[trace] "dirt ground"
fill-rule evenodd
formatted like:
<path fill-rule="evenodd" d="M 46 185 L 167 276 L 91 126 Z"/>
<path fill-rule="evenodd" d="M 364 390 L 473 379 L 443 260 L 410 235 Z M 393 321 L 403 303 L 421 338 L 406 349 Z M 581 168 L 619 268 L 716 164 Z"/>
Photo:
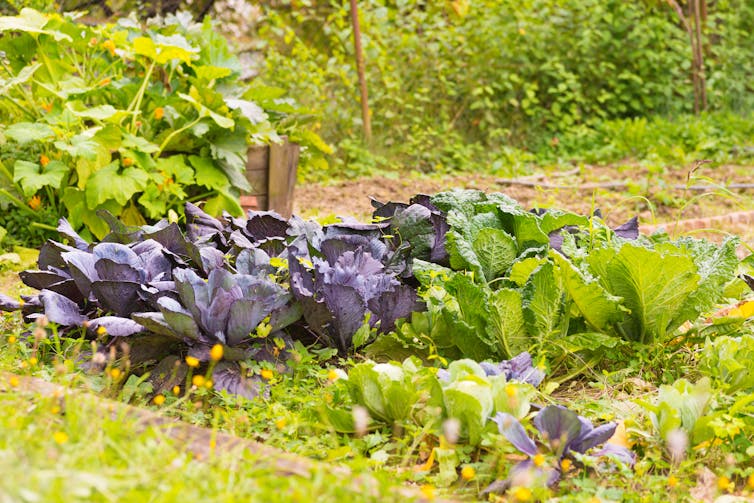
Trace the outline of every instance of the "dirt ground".
<path fill-rule="evenodd" d="M 690 168 L 667 168 L 661 173 L 652 173 L 640 166 L 587 166 L 576 170 L 546 171 L 534 176 L 511 180 L 489 175 L 466 174 L 437 177 L 421 176 L 365 178 L 328 184 L 303 184 L 295 189 L 294 212 L 303 216 L 322 216 L 330 214 L 367 219 L 372 212 L 369 196 L 381 201 L 406 201 L 416 193 L 433 193 L 454 188 L 480 189 L 490 192 L 502 192 L 517 200 L 525 207 L 554 207 L 586 214 L 599 207 L 609 225 L 618 225 L 638 214 L 642 226 L 650 231 L 657 224 L 669 227 L 678 220 L 703 219 L 738 212 L 754 211 L 754 186 L 743 189 L 725 190 L 732 184 L 749 184 L 754 167 L 728 165 L 713 167 L 706 165 L 700 166 L 689 179 Z M 750 218 L 740 218 L 733 221 L 710 220 L 707 225 L 696 225 L 695 234 L 717 239 L 725 233 L 737 233 L 747 244 L 754 245 L 754 213 Z M 711 232 L 700 232 L 699 227 L 708 228 Z"/>

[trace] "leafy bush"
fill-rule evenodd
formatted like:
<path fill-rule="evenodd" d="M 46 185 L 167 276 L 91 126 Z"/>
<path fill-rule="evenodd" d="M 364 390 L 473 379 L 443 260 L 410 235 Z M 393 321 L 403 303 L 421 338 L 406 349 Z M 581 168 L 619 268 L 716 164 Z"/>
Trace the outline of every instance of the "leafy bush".
<path fill-rule="evenodd" d="M 286 132 L 286 116 L 298 110 L 281 98 L 282 90 L 243 84 L 239 79 L 240 65 L 223 38 L 216 34 L 209 19 L 198 25 L 185 15 L 169 16 L 162 21 L 151 20 L 144 26 L 130 18 L 106 26 L 91 26 L 78 22 L 75 15 L 47 15 L 25 8 L 18 16 L 0 18 L 0 49 L 3 53 L 0 109 L 6 119 L 0 129 L 0 205 L 4 208 L 13 203 L 33 220 L 38 209 L 52 208 L 58 216 L 66 215 L 76 230 L 84 227 L 101 239 L 109 230 L 96 213 L 105 209 L 132 226 L 163 218 L 171 210 L 181 213 L 185 200 L 207 199 L 206 210 L 217 215 L 223 210 L 240 215 L 238 192 L 251 189 L 244 175 L 247 146 L 279 140 L 278 131 Z"/>
<path fill-rule="evenodd" d="M 581 147 L 593 152 L 612 136 L 599 125 L 616 120 L 615 127 L 631 125 L 624 120 L 659 115 L 675 118 L 675 127 L 683 131 L 693 106 L 689 44 L 686 32 L 667 3 L 650 1 L 550 0 L 415 3 L 375 0 L 359 3 L 376 153 L 385 158 L 377 167 L 407 166 L 427 171 L 502 164 L 510 166 L 510 150 L 534 151 L 549 159 L 572 154 L 573 138 L 584 130 L 598 129 L 599 135 L 583 137 Z M 265 42 L 265 78 L 280 85 L 296 75 L 294 93 L 321 113 L 323 138 L 340 145 L 332 172 L 370 167 L 363 154 L 354 161 L 354 139 L 360 136 L 361 124 L 348 6 L 343 1 L 292 5 L 284 3 L 269 7 L 258 30 Z M 751 68 L 745 62 L 753 57 L 747 39 L 752 30 L 754 11 L 749 3 L 739 0 L 711 5 L 705 28 L 708 52 L 705 56 L 710 110 L 751 113 Z M 690 156 L 695 149 L 716 150 L 691 132 L 686 143 L 670 139 Z M 571 137 L 568 148 L 559 148 L 563 135 Z M 649 131 L 641 143 L 655 139 Z M 321 176 L 320 169 L 308 176 Z"/>

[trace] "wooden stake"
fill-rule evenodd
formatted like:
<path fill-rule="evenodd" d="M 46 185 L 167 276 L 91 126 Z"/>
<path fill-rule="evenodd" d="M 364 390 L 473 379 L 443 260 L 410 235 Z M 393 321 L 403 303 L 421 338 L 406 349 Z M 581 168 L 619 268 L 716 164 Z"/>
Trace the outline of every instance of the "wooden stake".
<path fill-rule="evenodd" d="M 360 96 L 364 133 L 364 137 L 367 143 L 371 143 L 371 121 L 368 100 L 368 96 L 365 72 L 365 65 L 361 41 L 361 35 L 358 12 L 357 0 L 350 0 L 355 53 L 360 90 Z"/>

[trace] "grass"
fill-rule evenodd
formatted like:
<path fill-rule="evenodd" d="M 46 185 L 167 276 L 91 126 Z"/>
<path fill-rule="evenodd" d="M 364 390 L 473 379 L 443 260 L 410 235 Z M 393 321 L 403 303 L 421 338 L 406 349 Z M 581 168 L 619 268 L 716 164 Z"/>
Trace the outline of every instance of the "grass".
<path fill-rule="evenodd" d="M 388 477 L 377 474 L 366 475 L 374 483 L 369 490 L 345 480 L 328 466 L 315 464 L 308 477 L 280 474 L 270 459 L 240 448 L 222 452 L 214 452 L 206 459 L 199 459 L 187 449 L 186 445 L 175 441 L 155 427 L 142 432 L 137 421 L 128 416 L 103 414 L 102 402 L 91 396 L 76 395 L 60 398 L 17 389 L 9 390 L 7 381 L 4 392 L 0 393 L 0 427 L 3 433 L 0 443 L 0 501 L 56 502 L 87 501 L 335 501 L 344 498 L 355 501 L 402 501 L 412 499 L 395 491 Z M 365 476 L 357 470 L 352 476 Z"/>

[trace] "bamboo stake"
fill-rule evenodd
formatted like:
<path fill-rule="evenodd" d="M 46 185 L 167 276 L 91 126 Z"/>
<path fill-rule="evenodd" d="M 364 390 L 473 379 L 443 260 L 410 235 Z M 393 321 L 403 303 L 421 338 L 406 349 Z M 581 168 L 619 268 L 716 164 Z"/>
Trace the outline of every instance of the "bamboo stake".
<path fill-rule="evenodd" d="M 703 56 L 702 27 L 702 13 L 701 4 L 703 0 L 694 0 L 694 15 L 696 42 L 696 51 L 697 73 L 701 105 L 702 110 L 707 110 L 706 79 L 704 67 Z"/>
<path fill-rule="evenodd" d="M 360 96 L 364 133 L 364 137 L 367 143 L 370 143 L 372 135 L 371 128 L 371 121 L 368 100 L 368 95 L 365 74 L 365 65 L 363 51 L 361 43 L 361 33 L 358 15 L 358 11 L 357 0 L 350 0 L 352 24 L 353 28 L 354 45 L 357 68 L 360 90 Z"/>

